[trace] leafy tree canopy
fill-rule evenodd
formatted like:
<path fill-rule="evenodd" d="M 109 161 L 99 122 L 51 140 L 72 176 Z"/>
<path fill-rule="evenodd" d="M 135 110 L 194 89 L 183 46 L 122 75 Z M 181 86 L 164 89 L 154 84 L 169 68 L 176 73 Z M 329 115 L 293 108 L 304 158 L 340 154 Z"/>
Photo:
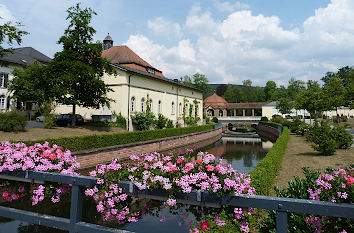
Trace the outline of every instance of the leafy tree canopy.
<path fill-rule="evenodd" d="M 28 34 L 28 32 L 20 30 L 19 27 L 24 26 L 17 22 L 13 24 L 12 22 L 8 22 L 0 26 L 0 57 L 1 57 L 12 51 L 11 49 L 7 49 L 3 48 L 3 43 L 5 43 L 5 42 L 10 46 L 12 46 L 15 42 L 19 45 L 21 44 L 22 40 L 22 36 Z"/>
<path fill-rule="evenodd" d="M 183 77 L 183 80 L 184 84 L 200 89 L 203 91 L 203 97 L 207 96 L 207 94 L 211 89 L 210 85 L 208 83 L 210 82 L 204 74 L 196 73 L 191 77 L 187 76 L 187 75 Z"/>
<path fill-rule="evenodd" d="M 96 31 L 90 24 L 93 15 L 97 14 L 90 8 L 81 9 L 79 3 L 75 6 L 71 7 L 67 10 L 68 15 L 66 19 L 69 20 L 69 26 L 57 42 L 63 46 L 63 50 L 55 54 L 53 61 L 50 66 L 52 74 L 60 80 L 60 84 L 64 91 L 63 95 L 57 97 L 57 101 L 64 104 L 69 104 L 73 105 L 73 114 L 75 114 L 75 109 L 76 105 L 87 107 L 97 108 L 103 105 L 108 105 L 111 100 L 107 97 L 107 93 L 112 90 L 107 86 L 101 78 L 105 73 L 112 74 L 116 74 L 116 70 L 111 65 L 107 59 L 101 57 L 102 47 L 102 43 L 93 43 L 93 36 Z"/>

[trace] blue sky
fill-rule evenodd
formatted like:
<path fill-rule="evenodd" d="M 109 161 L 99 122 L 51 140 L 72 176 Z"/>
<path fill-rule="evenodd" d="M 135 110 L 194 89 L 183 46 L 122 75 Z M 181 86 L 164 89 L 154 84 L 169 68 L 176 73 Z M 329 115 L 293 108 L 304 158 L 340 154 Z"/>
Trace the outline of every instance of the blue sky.
<path fill-rule="evenodd" d="M 92 22 L 96 31 L 95 40 L 103 40 L 109 31 L 116 45 L 126 44 L 143 58 L 160 70 L 169 78 L 176 78 L 198 72 L 205 74 L 212 83 L 226 83 L 239 84 L 246 79 L 251 79 L 254 85 L 264 85 L 268 80 L 273 80 L 279 84 L 286 84 L 291 77 L 303 80 L 318 80 L 328 71 L 334 71 L 343 66 L 354 64 L 354 0 L 238 0 L 162 1 L 133 0 L 129 1 L 117 0 L 86 0 L 82 5 L 94 9 L 97 13 Z M 25 31 L 31 32 L 24 39 L 21 46 L 31 46 L 51 57 L 61 48 L 56 43 L 68 24 L 66 20 L 66 9 L 79 1 L 67 0 L 58 1 L 36 0 L 3 0 L 0 4 L 0 23 L 10 20 L 23 22 Z"/>

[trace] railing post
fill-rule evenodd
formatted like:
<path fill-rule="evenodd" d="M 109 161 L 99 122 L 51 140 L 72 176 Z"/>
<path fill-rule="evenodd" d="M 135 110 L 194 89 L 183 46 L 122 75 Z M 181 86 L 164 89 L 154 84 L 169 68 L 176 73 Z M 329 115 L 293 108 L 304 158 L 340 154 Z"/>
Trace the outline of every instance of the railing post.
<path fill-rule="evenodd" d="M 276 232 L 279 233 L 287 233 L 287 212 L 278 210 L 276 212 Z M 278 209 L 281 209 L 281 204 L 279 204 Z"/>
<path fill-rule="evenodd" d="M 70 222 L 71 228 L 69 232 L 71 233 L 75 233 L 75 224 L 81 221 L 82 217 L 82 194 L 81 187 L 77 185 L 73 184 L 72 187 L 71 203 L 70 216 Z"/>

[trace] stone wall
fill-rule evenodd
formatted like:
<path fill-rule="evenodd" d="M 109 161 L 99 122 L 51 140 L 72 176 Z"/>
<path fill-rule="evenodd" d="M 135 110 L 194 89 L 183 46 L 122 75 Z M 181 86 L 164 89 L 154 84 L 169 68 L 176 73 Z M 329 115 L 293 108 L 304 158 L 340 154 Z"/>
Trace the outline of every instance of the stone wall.
<path fill-rule="evenodd" d="M 103 148 L 99 150 L 87 151 L 88 152 L 72 153 L 77 156 L 77 159 L 80 164 L 82 169 L 93 167 L 97 164 L 102 163 L 100 164 L 108 163 L 114 159 L 118 158 L 123 159 L 129 158 L 130 155 L 147 153 L 156 151 L 161 152 L 169 152 L 175 150 L 180 151 L 188 149 L 196 149 L 204 147 L 216 141 L 221 138 L 222 130 L 221 128 L 208 131 L 191 134 L 148 141 L 136 143 L 114 146 L 116 147 Z"/>
<path fill-rule="evenodd" d="M 269 139 L 270 141 L 275 142 L 280 135 L 281 133 L 278 129 L 272 128 L 272 127 L 260 124 L 258 124 L 256 129 L 258 134 L 263 137 L 265 137 Z"/>

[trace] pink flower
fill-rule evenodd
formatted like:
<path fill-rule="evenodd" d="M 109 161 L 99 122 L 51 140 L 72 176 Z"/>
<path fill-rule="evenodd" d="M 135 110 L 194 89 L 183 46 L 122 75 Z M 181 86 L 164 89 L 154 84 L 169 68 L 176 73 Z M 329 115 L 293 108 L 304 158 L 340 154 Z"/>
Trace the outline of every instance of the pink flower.
<path fill-rule="evenodd" d="M 194 167 L 195 166 L 191 163 L 187 163 L 186 165 L 185 163 L 185 172 L 187 172 L 193 169 Z"/>
<path fill-rule="evenodd" d="M 200 224 L 199 224 L 202 231 L 207 230 L 209 230 L 209 224 L 208 220 L 204 220 L 206 221 L 200 222 Z"/>
<path fill-rule="evenodd" d="M 346 176 L 345 179 L 346 180 L 348 185 L 352 185 L 354 182 L 354 177 Z"/>
<path fill-rule="evenodd" d="M 196 161 L 197 164 L 202 164 L 203 160 L 202 162 L 202 159 L 199 159 L 197 160 Z"/>
<path fill-rule="evenodd" d="M 176 205 L 176 200 L 174 199 L 169 199 L 166 201 L 169 206 L 173 206 Z"/>
<path fill-rule="evenodd" d="M 206 167 L 207 171 L 211 171 L 209 172 L 214 171 L 214 166 L 210 165 L 207 165 Z"/>
<path fill-rule="evenodd" d="M 162 219 L 161 217 L 159 221 L 161 222 L 165 222 L 166 221 L 166 217 L 162 217 Z"/>

